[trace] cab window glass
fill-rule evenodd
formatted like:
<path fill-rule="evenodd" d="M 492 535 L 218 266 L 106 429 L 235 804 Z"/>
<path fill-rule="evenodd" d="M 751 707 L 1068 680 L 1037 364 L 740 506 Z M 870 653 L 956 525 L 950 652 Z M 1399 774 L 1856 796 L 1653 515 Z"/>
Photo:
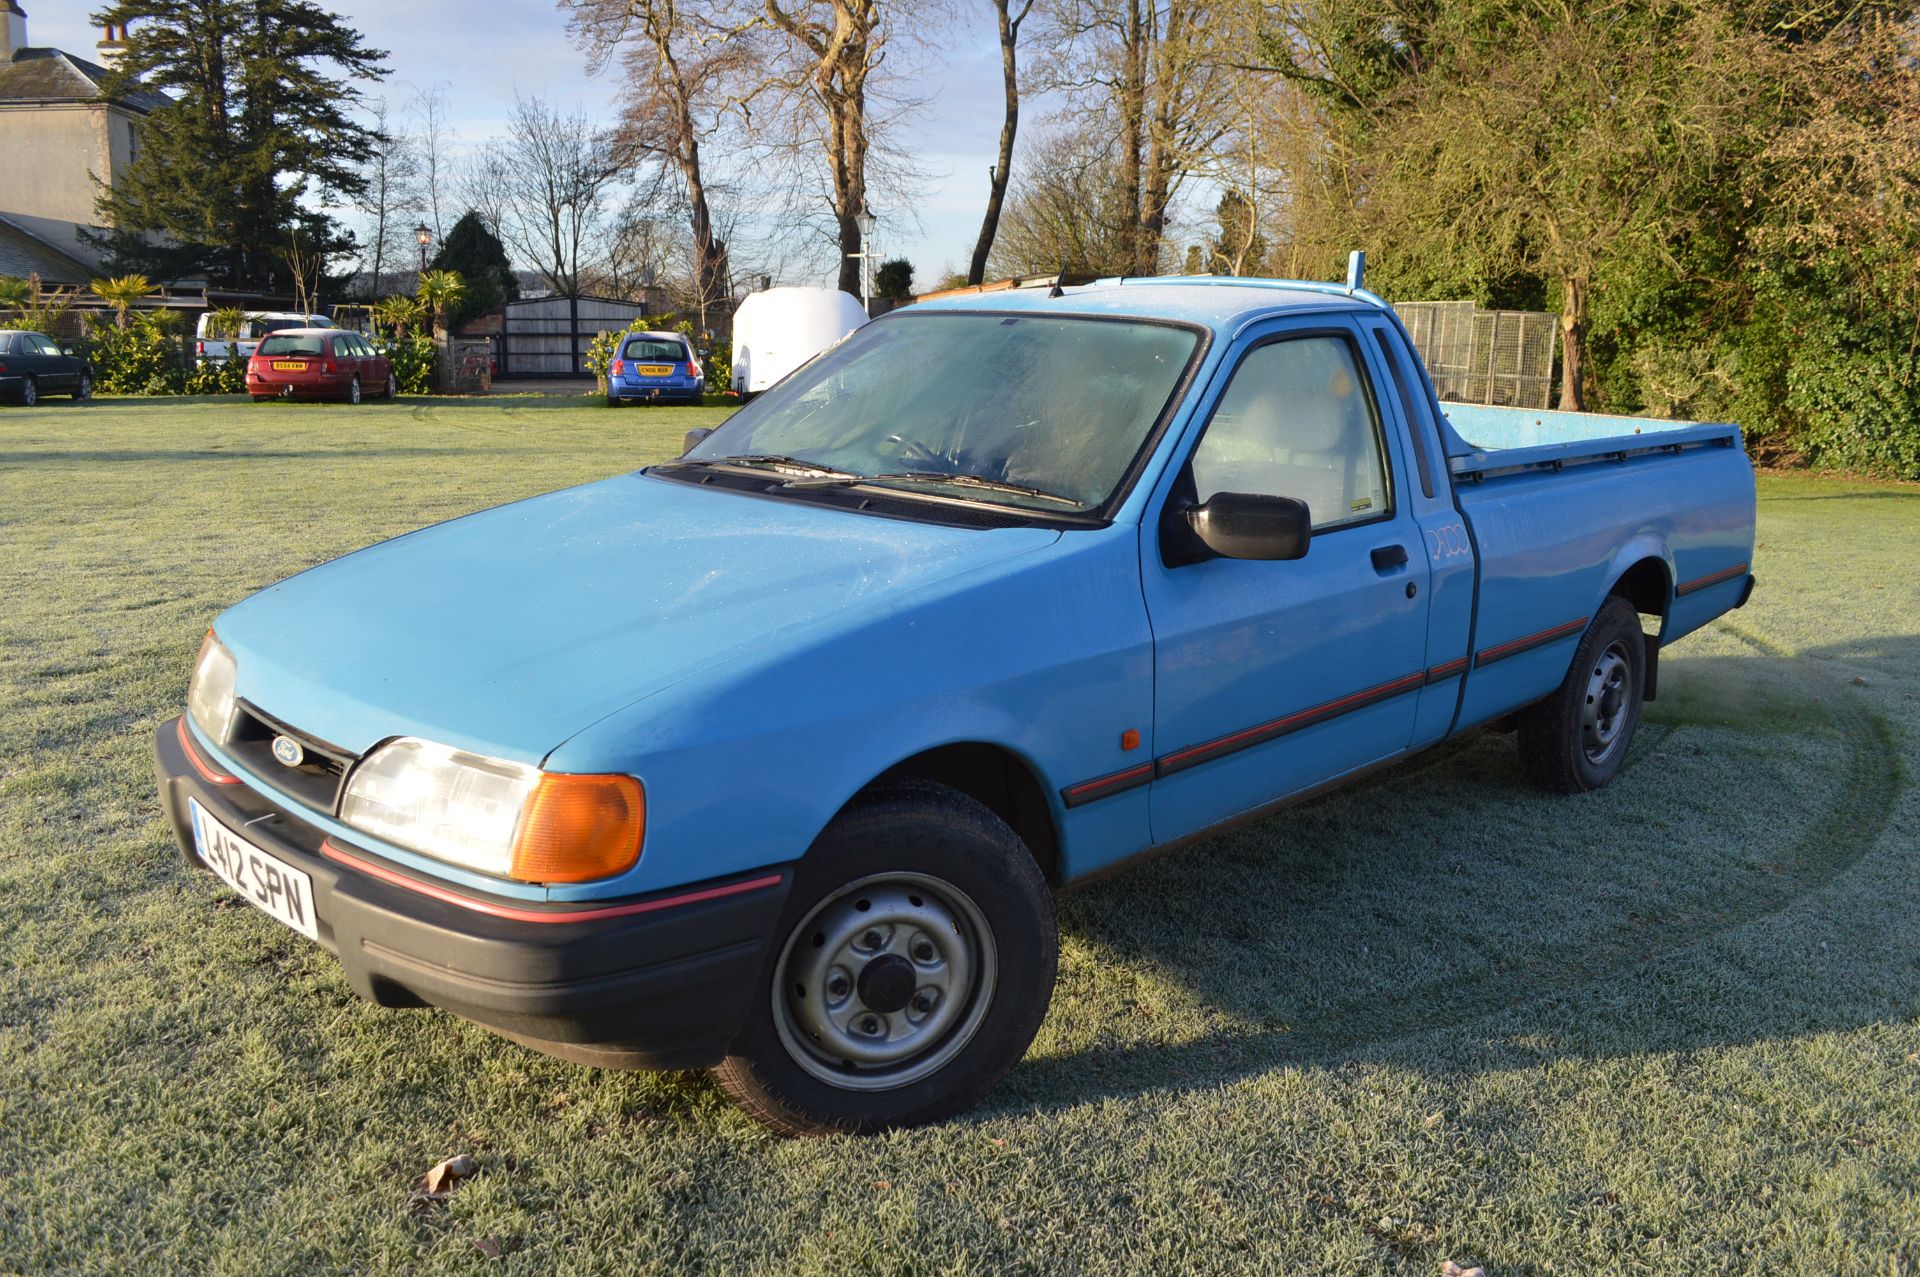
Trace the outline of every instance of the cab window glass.
<path fill-rule="evenodd" d="M 1243 360 L 1219 403 L 1190 465 L 1201 503 L 1220 491 L 1297 498 L 1309 506 L 1315 531 L 1381 518 L 1392 511 L 1379 422 L 1350 344 L 1342 338 L 1329 336 L 1285 340 L 1257 348 Z"/>

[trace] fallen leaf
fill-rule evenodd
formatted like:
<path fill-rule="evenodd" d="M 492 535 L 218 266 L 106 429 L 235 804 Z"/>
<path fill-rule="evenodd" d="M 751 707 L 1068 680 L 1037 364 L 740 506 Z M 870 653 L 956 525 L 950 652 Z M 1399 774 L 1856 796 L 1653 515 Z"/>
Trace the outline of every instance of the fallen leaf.
<path fill-rule="evenodd" d="M 472 1176 L 477 1169 L 477 1162 L 470 1154 L 460 1154 L 444 1160 L 427 1172 L 424 1185 L 426 1194 L 430 1199 L 439 1200 L 452 1190 L 459 1180 Z"/>
<path fill-rule="evenodd" d="M 885 1179 L 873 1181 L 872 1186 L 875 1190 L 882 1191 L 889 1191 L 892 1187 L 891 1182 Z"/>
<path fill-rule="evenodd" d="M 1452 1260 L 1448 1260 L 1443 1265 L 1441 1272 L 1443 1277 L 1487 1277 L 1482 1267 L 1476 1266 L 1469 1268 L 1462 1268 Z"/>
<path fill-rule="evenodd" d="M 485 1236 L 474 1239 L 473 1243 L 476 1249 L 485 1257 L 491 1259 L 500 1258 L 504 1252 L 504 1247 L 499 1240 L 490 1236 Z"/>
<path fill-rule="evenodd" d="M 1616 1191 L 1607 1190 L 1593 1195 L 1591 1200 L 1594 1204 L 1605 1205 L 1617 1204 L 1619 1197 Z"/>
<path fill-rule="evenodd" d="M 1423 1127 L 1430 1130 L 1440 1125 L 1443 1119 L 1443 1113 L 1436 1111 L 1427 1116 L 1423 1122 Z"/>
<path fill-rule="evenodd" d="M 1864 687 L 1869 685 L 1867 680 L 1862 676 L 1854 676 L 1850 681 L 1852 686 L 1860 687 Z"/>
<path fill-rule="evenodd" d="M 997 1147 L 1007 1147 L 1007 1140 L 1003 1138 L 993 1137 L 990 1142 Z"/>

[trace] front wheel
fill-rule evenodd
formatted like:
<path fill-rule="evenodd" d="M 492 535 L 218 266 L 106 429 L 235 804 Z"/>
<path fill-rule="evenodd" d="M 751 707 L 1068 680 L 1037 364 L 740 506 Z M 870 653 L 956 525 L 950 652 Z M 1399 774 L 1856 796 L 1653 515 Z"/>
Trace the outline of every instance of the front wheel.
<path fill-rule="evenodd" d="M 93 381 L 90 374 L 83 373 L 76 385 L 73 397 L 75 401 L 87 401 L 93 398 Z"/>
<path fill-rule="evenodd" d="M 718 1082 L 749 1115 L 785 1135 L 864 1133 L 934 1121 L 969 1108 L 992 1090 L 1026 1052 L 1044 1016 L 1056 978 L 1057 938 L 1051 894 L 1031 854 L 1016 834 L 986 807 L 948 786 L 908 781 L 876 790 L 838 818 L 803 859 L 747 1024 L 717 1072 Z"/>
<path fill-rule="evenodd" d="M 386 400 L 391 401 L 397 398 L 398 389 L 396 377 L 390 372 L 386 379 L 383 396 Z"/>
<path fill-rule="evenodd" d="M 1583 636 L 1564 681 L 1552 695 L 1519 713 L 1517 743 L 1527 773 L 1538 784 L 1557 793 L 1574 794 L 1601 789 L 1621 771 L 1640 717 L 1645 683 L 1646 639 L 1637 611 L 1624 598 L 1610 597 Z"/>

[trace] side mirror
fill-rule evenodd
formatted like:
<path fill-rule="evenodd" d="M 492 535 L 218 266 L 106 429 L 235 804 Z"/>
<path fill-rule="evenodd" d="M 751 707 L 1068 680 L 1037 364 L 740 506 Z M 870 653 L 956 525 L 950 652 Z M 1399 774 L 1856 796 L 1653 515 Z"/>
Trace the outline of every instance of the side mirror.
<path fill-rule="evenodd" d="M 713 432 L 711 428 L 695 428 L 686 432 L 683 442 L 683 455 L 705 440 Z"/>
<path fill-rule="evenodd" d="M 1215 557 L 1262 561 L 1294 560 L 1306 556 L 1311 538 L 1311 514 L 1306 503 L 1294 498 L 1242 493 L 1217 492 L 1206 503 L 1169 502 L 1163 528 L 1163 550 L 1169 566 L 1178 566 Z"/>

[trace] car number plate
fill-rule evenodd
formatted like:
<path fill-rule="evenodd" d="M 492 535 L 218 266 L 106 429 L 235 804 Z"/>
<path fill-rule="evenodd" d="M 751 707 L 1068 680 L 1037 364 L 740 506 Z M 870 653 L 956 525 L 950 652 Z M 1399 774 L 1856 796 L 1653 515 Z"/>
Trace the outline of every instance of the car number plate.
<path fill-rule="evenodd" d="M 256 847 L 207 813 L 197 800 L 189 799 L 196 847 L 201 858 L 223 881 L 261 910 L 312 940 L 319 939 L 313 904 L 313 890 L 310 876 Z"/>
<path fill-rule="evenodd" d="M 292 361 L 273 361 L 271 366 L 276 371 L 305 371 L 307 367 L 306 362 Z"/>
<path fill-rule="evenodd" d="M 672 375 L 673 369 L 671 365 L 644 365 L 637 368 L 638 373 L 642 376 L 651 377 L 666 377 Z"/>

